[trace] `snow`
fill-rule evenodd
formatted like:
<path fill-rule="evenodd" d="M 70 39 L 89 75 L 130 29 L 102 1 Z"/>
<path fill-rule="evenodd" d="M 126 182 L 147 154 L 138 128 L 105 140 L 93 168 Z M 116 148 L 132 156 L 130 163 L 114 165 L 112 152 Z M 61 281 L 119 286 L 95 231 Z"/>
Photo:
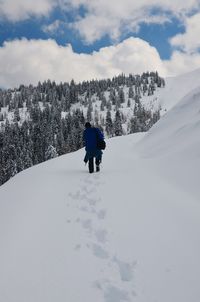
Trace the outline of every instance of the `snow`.
<path fill-rule="evenodd" d="M 156 165 L 161 172 L 163 171 L 168 180 L 177 184 L 179 184 L 186 190 L 190 190 L 190 193 L 199 198 L 200 194 L 199 180 L 200 158 L 200 86 L 188 94 L 175 106 L 156 124 L 150 130 L 137 147 L 139 153 L 144 157 L 157 157 Z"/>
<path fill-rule="evenodd" d="M 160 105 L 164 112 L 169 110 L 175 105 L 184 97 L 193 90 L 199 87 L 200 85 L 200 69 L 196 69 L 196 70 L 189 73 L 183 74 L 176 77 L 174 77 L 166 78 L 165 81 L 166 85 L 164 90 L 160 89 L 158 93 L 157 94 L 157 98 L 159 101 Z"/>
<path fill-rule="evenodd" d="M 200 235 L 200 192 L 198 180 L 200 164 L 200 88 L 196 88 L 181 100 L 176 100 L 177 105 L 164 115 L 161 119 L 147 134 L 141 133 L 109 139 L 103 157 L 103 161 L 100 173 L 89 174 L 83 162 L 84 149 L 71 153 L 25 170 L 0 187 L 0 296 L 2 302 L 84 302 L 121 302 L 125 301 L 148 302 L 200 302 L 199 276 L 200 272 Z"/>

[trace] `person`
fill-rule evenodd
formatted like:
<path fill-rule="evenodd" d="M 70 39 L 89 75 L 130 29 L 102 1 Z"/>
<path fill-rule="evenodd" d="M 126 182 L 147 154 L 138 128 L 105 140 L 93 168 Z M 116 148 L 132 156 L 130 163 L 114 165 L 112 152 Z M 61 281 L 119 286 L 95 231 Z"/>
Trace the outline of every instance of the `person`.
<path fill-rule="evenodd" d="M 88 161 L 89 173 L 93 173 L 94 171 L 94 159 L 95 157 L 96 171 L 97 172 L 101 171 L 100 170 L 100 164 L 102 160 L 102 154 L 103 154 L 102 150 L 98 149 L 97 146 L 97 139 L 102 140 L 104 139 L 104 135 L 103 134 L 100 130 L 101 129 L 92 127 L 89 122 L 86 122 L 85 127 L 85 129 L 83 133 L 83 137 L 86 153 L 84 160 L 85 163 L 87 163 Z"/>

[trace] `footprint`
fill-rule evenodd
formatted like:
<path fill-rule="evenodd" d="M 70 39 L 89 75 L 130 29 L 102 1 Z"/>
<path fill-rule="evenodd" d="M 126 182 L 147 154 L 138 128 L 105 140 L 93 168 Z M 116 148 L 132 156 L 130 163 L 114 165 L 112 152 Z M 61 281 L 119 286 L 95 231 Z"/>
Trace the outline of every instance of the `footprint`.
<path fill-rule="evenodd" d="M 94 255 L 99 258 L 104 259 L 108 259 L 109 257 L 109 256 L 108 252 L 104 250 L 101 246 L 97 244 L 93 244 L 92 248 L 93 252 Z"/>
<path fill-rule="evenodd" d="M 130 301 L 129 294 L 124 290 L 122 290 L 112 285 L 108 286 L 104 293 L 105 302 L 115 302 Z"/>
<path fill-rule="evenodd" d="M 103 229 L 101 230 L 97 230 L 95 233 L 96 239 L 99 241 L 97 242 L 104 243 L 106 242 L 107 231 Z"/>
<path fill-rule="evenodd" d="M 80 210 L 84 212 L 89 212 L 89 210 L 87 206 L 82 206 L 81 205 Z"/>
<path fill-rule="evenodd" d="M 104 219 L 106 215 L 106 211 L 107 210 L 104 209 L 100 210 L 97 214 L 98 219 Z"/>
<path fill-rule="evenodd" d="M 89 198 L 87 197 L 86 199 L 90 206 L 94 206 L 101 200 L 98 198 L 99 199 L 95 198 Z"/>
<path fill-rule="evenodd" d="M 73 193 L 72 192 L 67 195 L 73 200 L 77 200 L 76 201 L 80 200 L 81 201 L 87 199 L 87 197 L 84 193 L 79 190 L 77 192 Z"/>
<path fill-rule="evenodd" d="M 93 228 L 92 227 L 92 220 L 88 219 L 82 221 L 82 226 L 83 228 L 89 230 L 87 231 L 92 232 Z"/>
<path fill-rule="evenodd" d="M 95 192 L 97 190 L 94 188 L 89 188 L 89 189 L 85 186 L 84 186 L 80 189 L 82 189 L 82 191 L 89 195 Z"/>
<path fill-rule="evenodd" d="M 137 263 L 133 263 L 131 264 L 127 262 L 124 262 L 120 260 L 115 257 L 114 256 L 114 261 L 118 266 L 121 280 L 127 282 L 132 280 L 133 278 L 133 269 L 136 264 Z"/>

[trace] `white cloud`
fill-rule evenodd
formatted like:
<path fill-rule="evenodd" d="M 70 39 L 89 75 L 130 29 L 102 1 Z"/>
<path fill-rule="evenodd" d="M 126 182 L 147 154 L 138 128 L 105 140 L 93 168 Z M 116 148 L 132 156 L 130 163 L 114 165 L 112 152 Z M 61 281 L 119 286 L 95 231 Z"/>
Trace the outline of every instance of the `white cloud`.
<path fill-rule="evenodd" d="M 71 81 L 72 77 L 76 81 L 90 80 L 96 78 L 105 78 L 124 73 L 141 73 L 148 70 L 158 70 L 162 76 L 182 73 L 200 67 L 200 55 L 188 56 L 179 52 L 174 53 L 171 60 L 167 61 L 162 61 L 159 56 L 157 50 L 146 42 L 138 38 L 130 38 L 114 46 L 101 48 L 98 52 L 94 52 L 91 54 L 81 54 L 75 53 L 70 45 L 60 46 L 53 40 L 28 40 L 26 39 L 7 42 L 0 48 L 0 64 L 1 68 L 0 81 L 0 87 L 13 87 L 22 84 L 37 84 L 37 82 L 49 79 L 54 80 L 57 82 L 64 81 Z"/>
<path fill-rule="evenodd" d="M 176 35 L 176 36 L 171 39 L 170 41 L 172 45 L 179 48 L 188 53 L 193 53 L 199 49 L 200 47 L 200 38 L 199 40 L 200 32 L 200 13 L 199 13 L 187 18 L 186 17 L 185 24 L 186 29 L 185 33 Z"/>
<path fill-rule="evenodd" d="M 112 39 L 118 39 L 123 31 L 137 31 L 139 24 L 143 22 L 148 23 L 164 23 L 169 21 L 169 15 L 174 15 L 184 21 L 184 16 L 196 9 L 200 7 L 199 0 L 189 0 L 187 1 L 177 0 L 123 0 L 123 1 L 109 0 L 69 0 L 72 8 L 76 9 L 82 5 L 85 9 L 86 13 L 83 17 L 79 17 L 77 21 L 73 22 L 71 25 L 78 31 L 81 36 L 87 43 L 91 43 L 99 39 L 107 33 Z M 60 5 L 67 2 L 64 0 L 60 0 Z M 152 16 L 152 9 L 157 9 L 155 15 L 155 10 Z"/>
<path fill-rule="evenodd" d="M 181 51 L 175 51 L 170 59 L 171 60 L 165 61 L 163 62 L 166 69 L 168 75 L 176 75 L 186 73 L 193 70 L 200 68 L 200 53 L 189 54 L 180 52 Z"/>
<path fill-rule="evenodd" d="M 50 12 L 53 8 L 56 5 L 55 0 L 0 0 L 0 18 L 4 17 L 13 22 L 27 19 L 31 17 L 32 16 L 44 16 L 50 13 Z"/>
<path fill-rule="evenodd" d="M 98 52 L 94 52 L 91 54 L 78 54 L 73 51 L 70 45 L 65 46 L 60 46 L 53 40 L 16 40 L 11 42 L 7 42 L 0 49 L 0 64 L 1 68 L 0 81 L 0 85 L 4 87 L 12 87 L 22 83 L 27 84 L 32 83 L 36 84 L 39 80 L 43 81 L 49 78 L 58 81 L 69 81 L 73 78 L 78 81 L 95 78 L 101 78 L 114 76 L 122 72 L 129 73 L 137 73 L 157 68 L 164 72 L 159 56 L 155 48 L 151 47 L 148 43 L 142 40 L 131 38 L 117 45 L 103 48 Z"/>
<path fill-rule="evenodd" d="M 101 38 L 106 34 L 110 36 L 113 41 L 118 41 L 120 38 L 122 33 L 131 32 L 138 32 L 140 23 L 144 22 L 147 24 L 153 23 L 156 24 L 163 24 L 170 21 L 169 17 L 162 14 L 158 16 L 150 16 L 146 11 L 137 12 L 129 18 L 120 21 L 117 17 L 113 17 L 93 15 L 89 15 L 85 18 L 83 18 L 71 24 L 71 27 L 78 31 L 83 39 L 87 44 L 91 44 L 95 41 L 99 40 Z"/>
<path fill-rule="evenodd" d="M 48 25 L 44 25 L 42 28 L 43 31 L 48 34 L 55 34 L 58 30 L 59 32 L 60 27 L 62 23 L 60 20 L 55 20 L 54 22 Z"/>

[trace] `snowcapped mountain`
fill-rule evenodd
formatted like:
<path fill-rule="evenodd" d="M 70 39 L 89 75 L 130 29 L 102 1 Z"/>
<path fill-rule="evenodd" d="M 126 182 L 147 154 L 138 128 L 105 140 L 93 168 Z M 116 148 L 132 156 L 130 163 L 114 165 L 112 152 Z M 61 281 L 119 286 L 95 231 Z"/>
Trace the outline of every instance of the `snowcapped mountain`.
<path fill-rule="evenodd" d="M 68 154 L 33 167 L 22 172 L 0 187 L 0 296 L 2 302 L 51 302 L 60 301 L 81 302 L 85 301 L 112 302 L 134 301 L 139 302 L 198 302 L 200 298 L 199 278 L 200 270 L 200 242 L 199 238 L 200 220 L 200 193 L 198 181 L 200 162 L 200 142 L 199 138 L 200 128 L 200 84 L 191 92 L 188 86 L 182 96 L 179 91 L 186 86 L 193 74 L 185 78 L 187 83 L 171 87 L 168 94 L 169 100 L 173 96 L 175 106 L 164 115 L 151 129 L 147 134 L 140 133 L 108 139 L 100 173 L 89 174 L 83 164 L 84 149 Z"/>

